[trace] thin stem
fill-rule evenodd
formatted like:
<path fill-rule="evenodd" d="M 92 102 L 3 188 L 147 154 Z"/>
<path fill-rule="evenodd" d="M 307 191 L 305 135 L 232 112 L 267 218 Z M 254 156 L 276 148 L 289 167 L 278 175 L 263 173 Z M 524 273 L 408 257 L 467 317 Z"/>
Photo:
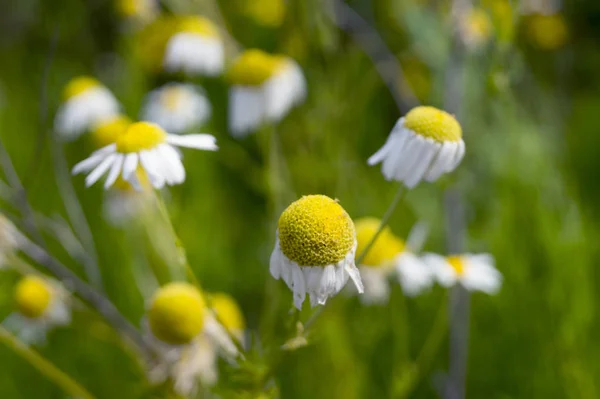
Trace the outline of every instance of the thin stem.
<path fill-rule="evenodd" d="M 189 280 L 198 287 L 200 287 L 199 282 L 189 263 L 185 248 L 176 232 L 165 203 L 162 197 L 159 193 L 155 193 L 156 202 L 159 212 L 166 223 L 170 234 L 173 238 L 177 253 L 177 260 L 179 264 L 185 272 Z"/>
<path fill-rule="evenodd" d="M 35 351 L 20 341 L 0 324 L 0 341 L 13 350 L 41 373 L 74 398 L 89 399 L 94 399 L 94 396 L 67 374 L 59 369 L 52 363 Z"/>
<path fill-rule="evenodd" d="M 356 264 L 359 265 L 367 254 L 375 242 L 378 237 L 389 222 L 396 208 L 400 201 L 405 195 L 406 191 L 402 185 L 400 185 L 393 199 L 388 208 L 382 217 L 381 222 L 376 232 L 371 239 L 362 252 L 356 259 Z"/>

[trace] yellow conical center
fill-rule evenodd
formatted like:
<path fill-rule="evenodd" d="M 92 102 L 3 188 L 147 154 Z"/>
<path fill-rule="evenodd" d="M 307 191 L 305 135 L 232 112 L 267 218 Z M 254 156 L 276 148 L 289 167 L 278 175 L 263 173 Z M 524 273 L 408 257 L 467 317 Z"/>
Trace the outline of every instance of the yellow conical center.
<path fill-rule="evenodd" d="M 468 33 L 475 41 L 479 42 L 483 42 L 487 40 L 491 34 L 492 26 L 490 19 L 488 15 L 483 9 L 475 8 L 470 11 L 466 18 L 466 25 Z"/>
<path fill-rule="evenodd" d="M 178 27 L 178 32 L 197 34 L 203 36 L 211 38 L 218 38 L 219 34 L 218 30 L 215 24 L 209 20 L 205 18 L 197 16 L 187 16 L 181 18 Z"/>
<path fill-rule="evenodd" d="M 155 337 L 164 342 L 174 345 L 180 345 L 188 343 L 201 332 L 203 325 L 206 308 L 205 302 L 199 290 L 191 284 L 180 282 L 168 284 L 160 288 L 155 294 L 153 298 L 147 314 L 150 328 Z"/>
<path fill-rule="evenodd" d="M 31 318 L 38 318 L 44 314 L 48 308 L 52 298 L 52 291 L 48 283 L 40 277 L 32 275 L 28 275 L 20 280 L 15 289 L 14 298 L 19 312 L 25 316 Z"/>
<path fill-rule="evenodd" d="M 453 267 L 457 274 L 457 275 L 461 276 L 464 274 L 465 268 L 464 262 L 464 258 L 460 256 L 451 256 L 447 257 L 447 262 Z"/>
<path fill-rule="evenodd" d="M 338 263 L 350 253 L 355 241 L 355 229 L 352 220 L 343 208 L 335 200 L 323 195 L 311 195 L 305 196 L 291 204 L 281 215 L 278 223 L 280 247 L 286 257 L 302 266 L 325 266 Z"/>
<path fill-rule="evenodd" d="M 227 76 L 230 82 L 235 85 L 239 85 L 258 86 L 262 84 L 281 70 L 286 67 L 287 61 L 286 57 L 282 56 L 268 54 L 260 50 L 254 49 L 250 49 L 242 53 L 234 62 L 228 71 Z"/>
<path fill-rule="evenodd" d="M 63 100 L 66 101 L 87 91 L 93 88 L 100 87 L 101 85 L 96 79 L 89 77 L 85 76 L 81 76 L 73 79 L 67 83 L 63 90 Z"/>
<path fill-rule="evenodd" d="M 232 332 L 239 332 L 245 328 L 244 318 L 240 309 L 234 299 L 226 293 L 213 293 L 210 297 L 210 301 L 211 307 L 216 314 L 218 318 L 223 324 L 223 326 Z"/>
<path fill-rule="evenodd" d="M 456 142 L 461 140 L 462 136 L 462 130 L 460 125 L 454 117 L 446 112 L 430 106 L 419 106 L 414 108 L 406 114 L 404 122 L 404 127 L 422 136 L 441 142 L 448 141 L 452 141 Z"/>
<path fill-rule="evenodd" d="M 127 116 L 120 115 L 96 125 L 92 132 L 92 138 L 96 146 L 100 148 L 116 142 L 118 138 L 125 132 L 132 122 Z"/>
<path fill-rule="evenodd" d="M 374 267 L 385 266 L 389 264 L 404 248 L 404 243 L 392 233 L 388 227 L 385 227 L 362 260 L 361 265 Z M 360 256 L 372 239 L 378 229 L 380 224 L 380 220 L 375 218 L 363 218 L 355 221 L 357 244 L 356 256 Z"/>
<path fill-rule="evenodd" d="M 187 92 L 184 88 L 175 86 L 164 88 L 161 92 L 160 98 L 160 102 L 164 107 L 170 111 L 174 111 L 180 107 L 184 102 L 186 98 Z"/>
<path fill-rule="evenodd" d="M 116 143 L 117 151 L 121 153 L 132 153 L 152 149 L 165 142 L 167 135 L 165 131 L 157 125 L 149 122 L 137 122 L 130 125 L 123 134 L 122 134 L 117 138 Z"/>
<path fill-rule="evenodd" d="M 285 0 L 245 0 L 244 12 L 258 23 L 265 26 L 272 27 L 276 27 L 282 24 L 285 14 Z"/>
<path fill-rule="evenodd" d="M 543 50 L 555 50 L 561 47 L 566 43 L 568 36 L 568 31 L 567 26 L 561 14 L 545 15 L 540 15 L 538 14 L 531 17 L 528 23 L 528 32 L 529 38 L 533 44 Z"/>

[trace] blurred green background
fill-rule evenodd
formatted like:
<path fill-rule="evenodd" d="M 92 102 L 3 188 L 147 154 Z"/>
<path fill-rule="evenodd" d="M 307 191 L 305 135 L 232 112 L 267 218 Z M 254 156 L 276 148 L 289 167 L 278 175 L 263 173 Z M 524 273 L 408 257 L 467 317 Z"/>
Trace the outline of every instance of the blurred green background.
<path fill-rule="evenodd" d="M 568 2 L 549 23 L 537 15 L 522 15 L 518 2 L 483 0 L 473 3 L 488 19 L 472 31 L 484 40 L 477 48 L 465 48 L 459 70 L 452 76 L 447 69 L 457 49 L 450 39 L 458 28 L 450 16 L 451 3 L 441 0 L 356 0 L 348 3 L 378 32 L 403 69 L 389 72 L 396 78 L 403 77 L 421 103 L 454 109 L 463 127 L 467 156 L 456 172 L 434 184 L 423 184 L 409 193 L 390 222 L 393 231 L 404 238 L 415 221 L 427 221 L 432 229 L 424 250 L 442 253 L 446 251 L 444 196 L 449 187 L 459 191 L 465 203 L 468 229 L 465 252 L 492 252 L 505 281 L 498 296 L 472 295 L 467 384 L 467 398 L 597 398 L 600 393 L 600 321 L 597 316 L 600 201 L 598 116 L 600 112 L 599 46 L 600 6 L 596 1 Z M 397 188 L 383 179 L 378 167 L 368 167 L 365 160 L 383 144 L 395 122 L 414 102 L 403 95 L 401 112 L 363 46 L 333 23 L 328 2 L 317 0 L 176 0 L 161 4 L 163 13 L 196 13 L 210 17 L 228 34 L 228 59 L 241 49 L 255 47 L 292 56 L 303 67 L 308 83 L 308 99 L 277 126 L 281 155 L 288 167 L 280 173 L 284 206 L 304 194 L 321 193 L 338 199 L 353 218 L 382 215 Z M 138 115 L 144 94 L 164 82 L 182 77 L 152 73 L 145 63 L 154 50 L 144 45 L 144 32 L 127 25 L 111 0 L 10 0 L 0 3 L 0 133 L 35 209 L 48 216 L 68 214 L 58 192 L 50 130 L 63 85 L 75 75 L 92 74 L 109 87 L 133 119 Z M 222 77 L 192 80 L 205 88 L 214 108 L 212 120 L 201 130 L 216 135 L 221 150 L 214 154 L 186 151 L 184 163 L 188 174 L 185 184 L 168 189 L 168 208 L 193 268 L 206 290 L 230 292 L 242 307 L 249 330 L 256 331 L 264 318 L 266 304 L 276 302 L 275 342 L 281 341 L 292 295 L 282 282 L 272 283 L 267 264 L 274 241 L 274 225 L 279 211 L 265 182 L 266 154 L 260 153 L 263 131 L 236 142 L 227 132 L 227 84 Z M 448 292 L 439 287 L 417 298 L 405 300 L 396 284 L 389 305 L 365 307 L 355 298 L 334 298 L 318 320 L 312 344 L 288 355 L 275 373 L 282 398 L 393 398 L 394 387 L 420 349 Z M 53 331 L 39 351 L 100 398 L 162 397 L 146 384 L 143 371 L 96 316 L 76 311 L 73 325 Z M 80 175 L 72 180 L 93 234 L 107 296 L 137 326 L 143 317 L 145 298 L 133 275 L 153 256 L 139 246 L 139 236 L 106 224 L 102 216 L 102 187 L 85 188 Z M 0 346 L 0 398 L 62 398 L 66 395 L 5 346 Z M 448 349 L 445 341 L 411 397 L 436 398 L 435 380 L 448 366 Z M 3 270 L 0 280 L 0 319 L 13 311 L 12 289 L 18 274 Z M 94 149 L 85 137 L 63 146 L 69 168 Z M 56 255 L 83 277 L 83 269 L 63 251 L 57 241 L 47 237 Z M 458 80 L 461 95 L 448 98 L 448 79 Z M 4 202 L 2 208 L 16 215 L 15 208 Z"/>

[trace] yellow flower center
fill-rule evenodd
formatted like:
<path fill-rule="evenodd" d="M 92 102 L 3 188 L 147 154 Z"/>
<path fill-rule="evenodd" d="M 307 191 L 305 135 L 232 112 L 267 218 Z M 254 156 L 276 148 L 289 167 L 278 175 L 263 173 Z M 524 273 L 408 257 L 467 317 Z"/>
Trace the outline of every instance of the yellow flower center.
<path fill-rule="evenodd" d="M 210 297 L 210 303 L 219 320 L 224 324 L 222 325 L 231 332 L 239 332 L 245 328 L 244 318 L 240 309 L 234 299 L 226 293 L 213 293 Z"/>
<path fill-rule="evenodd" d="M 180 345 L 188 343 L 201 332 L 203 326 L 206 309 L 205 302 L 199 290 L 194 286 L 190 284 L 182 282 L 170 283 L 162 287 L 155 293 L 148 311 L 148 320 L 150 328 L 155 337 L 164 342 L 174 345 Z"/>
<path fill-rule="evenodd" d="M 32 275 L 28 275 L 21 279 L 15 288 L 14 297 L 19 312 L 25 316 L 31 318 L 37 318 L 43 315 L 47 309 L 52 299 L 52 292 L 50 286 L 43 278 Z"/>
<path fill-rule="evenodd" d="M 117 151 L 121 153 L 133 153 L 151 149 L 156 147 L 160 144 L 165 142 L 167 135 L 165 131 L 157 125 L 149 122 L 137 122 L 132 124 L 117 138 L 116 143 Z"/>
<path fill-rule="evenodd" d="M 399 253 L 403 251 L 404 245 L 403 241 L 396 237 L 388 227 L 385 227 L 375 241 L 362 261 L 361 265 L 374 267 L 385 266 L 389 264 Z M 355 222 L 357 242 L 358 243 L 356 252 L 357 256 L 362 254 L 367 245 L 368 245 L 378 229 L 380 224 L 380 220 L 375 218 L 362 218 Z"/>
<path fill-rule="evenodd" d="M 285 66 L 287 61 L 285 56 L 271 55 L 257 49 L 250 49 L 242 53 L 234 62 L 230 68 L 227 75 L 229 80 L 232 84 L 238 85 L 259 86 L 273 76 Z"/>
<path fill-rule="evenodd" d="M 285 4 L 284 0 L 246 0 L 244 10 L 245 14 L 253 19 L 258 23 L 270 27 L 277 27 L 282 24 L 285 14 Z"/>
<path fill-rule="evenodd" d="M 111 189 L 118 190 L 124 192 L 131 192 L 135 194 L 141 193 L 135 189 L 129 182 L 123 179 L 121 175 L 120 175 L 115 182 L 111 187 Z M 136 176 L 143 190 L 146 191 L 150 190 L 152 186 L 151 186 L 146 173 L 143 168 L 138 166 L 136 172 Z"/>
<path fill-rule="evenodd" d="M 96 146 L 100 148 L 116 142 L 119 136 L 121 136 L 131 124 L 132 122 L 127 116 L 120 115 L 96 125 L 92 132 L 92 138 Z"/>
<path fill-rule="evenodd" d="M 447 261 L 454 269 L 457 274 L 457 275 L 461 276 L 464 274 L 465 268 L 464 261 L 463 257 L 459 256 L 449 256 L 448 258 L 447 256 Z"/>
<path fill-rule="evenodd" d="M 462 130 L 460 125 L 454 117 L 446 112 L 430 106 L 419 106 L 414 108 L 406 114 L 404 122 L 404 127 L 411 130 L 417 134 L 440 142 L 449 141 L 460 141 L 462 137 Z"/>
<path fill-rule="evenodd" d="M 69 81 L 63 90 L 63 100 L 66 101 L 87 91 L 90 89 L 101 86 L 101 85 L 95 78 L 85 76 L 81 76 L 73 79 Z"/>
<path fill-rule="evenodd" d="M 466 18 L 466 25 L 468 33 L 474 39 L 479 42 L 483 42 L 489 38 L 492 29 L 492 25 L 489 17 L 487 13 L 481 9 L 475 8 L 470 11 Z"/>
<path fill-rule="evenodd" d="M 325 266 L 337 263 L 346 257 L 353 247 L 355 239 L 355 229 L 352 220 L 343 208 L 335 200 L 323 195 L 306 195 L 291 204 L 281 215 L 278 223 L 280 247 L 286 257 L 302 266 Z"/>
<path fill-rule="evenodd" d="M 529 37 L 533 44 L 543 50 L 555 50 L 563 46 L 567 40 L 568 36 L 568 29 L 562 15 L 558 14 L 551 15 L 533 15 L 529 21 L 528 28 Z"/>
<path fill-rule="evenodd" d="M 175 87 L 167 87 L 162 90 L 160 97 L 160 101 L 162 105 L 166 108 L 171 111 L 175 111 L 184 101 L 186 97 L 186 90 L 180 87 L 173 86 Z"/>
<path fill-rule="evenodd" d="M 187 16 L 181 18 L 178 27 L 178 32 L 197 34 L 203 36 L 213 38 L 219 38 L 219 32 L 215 24 L 211 21 L 205 18 L 198 16 Z"/>

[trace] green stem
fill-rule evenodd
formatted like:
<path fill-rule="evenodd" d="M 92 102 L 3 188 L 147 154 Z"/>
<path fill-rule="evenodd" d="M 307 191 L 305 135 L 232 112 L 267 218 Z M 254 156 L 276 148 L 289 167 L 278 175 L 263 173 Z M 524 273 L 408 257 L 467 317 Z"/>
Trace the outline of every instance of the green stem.
<path fill-rule="evenodd" d="M 155 195 L 157 207 L 162 217 L 166 223 L 170 234 L 172 236 L 177 252 L 177 259 L 178 263 L 185 272 L 189 280 L 198 287 L 200 287 L 198 280 L 189 263 L 185 248 L 176 232 L 161 194 L 156 193 Z"/>
<path fill-rule="evenodd" d="M 421 378 L 431 366 L 434 359 L 442 344 L 448 330 L 448 321 L 447 316 L 446 301 L 444 300 L 440 306 L 431 330 L 418 356 L 414 363 L 396 387 L 394 397 L 399 398 L 405 398 L 410 394 Z"/>
<path fill-rule="evenodd" d="M 355 263 L 359 265 L 367 254 L 375 242 L 378 237 L 389 222 L 397 206 L 402 198 L 403 198 L 406 191 L 402 185 L 400 185 L 392 201 L 383 216 L 380 223 L 378 229 L 371 239 L 362 252 L 356 259 Z"/>
<path fill-rule="evenodd" d="M 71 396 L 75 398 L 90 399 L 96 399 L 89 392 L 67 374 L 59 369 L 49 361 L 20 341 L 0 324 L 0 341 L 13 350 L 49 379 Z"/>

